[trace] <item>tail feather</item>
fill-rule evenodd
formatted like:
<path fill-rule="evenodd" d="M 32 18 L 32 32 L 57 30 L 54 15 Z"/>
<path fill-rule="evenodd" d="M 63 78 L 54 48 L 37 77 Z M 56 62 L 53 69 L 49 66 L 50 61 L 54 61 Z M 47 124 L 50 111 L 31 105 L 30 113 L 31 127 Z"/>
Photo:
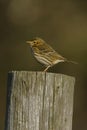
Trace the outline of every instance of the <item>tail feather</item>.
<path fill-rule="evenodd" d="M 67 60 L 65 61 L 73 64 L 78 64 L 78 62 L 69 60 Z"/>

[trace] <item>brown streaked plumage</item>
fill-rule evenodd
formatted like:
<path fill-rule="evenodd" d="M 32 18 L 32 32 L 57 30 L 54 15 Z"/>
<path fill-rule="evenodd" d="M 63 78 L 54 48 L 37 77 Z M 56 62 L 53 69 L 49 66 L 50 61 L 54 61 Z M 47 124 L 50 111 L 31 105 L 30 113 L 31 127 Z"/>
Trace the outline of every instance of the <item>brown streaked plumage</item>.
<path fill-rule="evenodd" d="M 46 66 L 45 70 L 43 71 L 46 71 L 51 67 L 60 62 L 69 62 L 77 64 L 76 62 L 72 61 L 70 61 L 65 58 L 59 54 L 49 45 L 42 39 L 40 38 L 35 38 L 35 39 L 31 41 L 27 41 L 27 43 L 29 43 L 31 48 L 32 48 L 33 53 L 35 58 L 42 64 Z"/>

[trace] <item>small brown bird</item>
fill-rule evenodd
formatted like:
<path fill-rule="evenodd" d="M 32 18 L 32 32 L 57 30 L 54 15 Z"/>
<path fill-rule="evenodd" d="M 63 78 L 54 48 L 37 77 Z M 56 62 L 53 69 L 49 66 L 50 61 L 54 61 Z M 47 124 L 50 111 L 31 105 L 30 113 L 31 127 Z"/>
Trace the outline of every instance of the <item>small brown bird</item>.
<path fill-rule="evenodd" d="M 40 38 L 35 38 L 35 39 L 31 41 L 27 41 L 25 42 L 29 43 L 30 47 L 31 47 L 35 58 L 42 64 L 46 66 L 45 70 L 43 71 L 46 71 L 51 67 L 60 62 L 70 62 L 76 64 L 78 64 L 76 62 L 72 61 L 70 61 L 65 58 L 59 54 L 49 45 L 42 39 Z"/>

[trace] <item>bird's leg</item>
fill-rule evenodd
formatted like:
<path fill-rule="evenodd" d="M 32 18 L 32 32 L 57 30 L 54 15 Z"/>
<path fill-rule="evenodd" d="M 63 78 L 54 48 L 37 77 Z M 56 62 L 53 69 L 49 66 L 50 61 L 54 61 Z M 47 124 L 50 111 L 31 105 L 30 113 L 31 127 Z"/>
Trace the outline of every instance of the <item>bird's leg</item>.
<path fill-rule="evenodd" d="M 51 67 L 49 66 L 47 66 L 44 71 L 45 72 Z"/>

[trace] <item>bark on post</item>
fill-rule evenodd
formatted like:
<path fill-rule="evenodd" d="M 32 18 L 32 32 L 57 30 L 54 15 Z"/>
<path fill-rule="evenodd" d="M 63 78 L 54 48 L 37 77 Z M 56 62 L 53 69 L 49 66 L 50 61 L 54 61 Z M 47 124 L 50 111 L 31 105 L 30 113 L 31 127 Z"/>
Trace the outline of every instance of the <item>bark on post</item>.
<path fill-rule="evenodd" d="M 60 74 L 40 72 L 36 72 L 18 71 L 14 71 L 10 73 L 8 77 L 8 85 L 7 104 L 6 121 L 5 130 L 72 130 L 72 125 L 73 107 L 73 102 L 74 86 L 75 80 L 73 77 Z"/>

